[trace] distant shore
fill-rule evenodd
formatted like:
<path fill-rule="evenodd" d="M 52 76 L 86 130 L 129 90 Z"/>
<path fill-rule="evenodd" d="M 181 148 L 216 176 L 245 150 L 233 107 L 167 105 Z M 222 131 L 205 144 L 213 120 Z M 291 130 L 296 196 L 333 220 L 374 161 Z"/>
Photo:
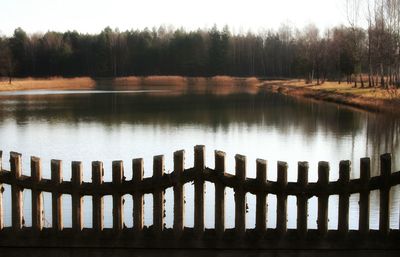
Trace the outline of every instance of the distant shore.
<path fill-rule="evenodd" d="M 240 86 L 250 86 L 254 87 L 260 85 L 260 81 L 256 77 L 245 78 L 225 76 L 216 76 L 208 78 L 204 77 L 163 76 L 147 76 L 143 77 L 135 76 L 126 76 L 128 77 L 105 78 L 78 77 L 74 78 L 55 77 L 41 78 L 17 78 L 13 79 L 11 84 L 9 84 L 7 79 L 0 80 L 0 91 L 12 91 L 35 90 L 67 90 L 88 89 L 92 89 L 100 85 L 109 85 L 114 87 L 141 86 L 151 85 L 156 86 L 172 86 L 199 85 L 199 86 L 211 83 L 212 85 L 225 86 L 239 85 Z"/>
<path fill-rule="evenodd" d="M 326 82 L 321 85 L 311 84 L 307 84 L 302 80 L 260 80 L 254 77 L 250 78 L 241 78 L 225 76 L 218 76 L 209 78 L 199 77 L 163 76 L 157 76 L 139 77 L 131 76 L 129 77 L 107 78 L 101 78 L 95 79 L 88 77 L 66 78 L 59 77 L 41 78 L 33 78 L 13 79 L 10 85 L 7 80 L 0 80 L 0 91 L 46 90 L 78 90 L 91 89 L 96 88 L 101 81 L 106 81 L 117 87 L 149 85 L 169 85 L 180 86 L 192 84 L 203 85 L 207 83 L 212 83 L 218 86 L 230 86 L 235 85 L 244 87 L 259 88 L 265 88 L 273 92 L 294 96 L 308 98 L 341 104 L 375 112 L 387 112 L 400 114 L 400 90 L 390 90 L 378 88 L 354 88 L 352 84 L 332 82 Z"/>
<path fill-rule="evenodd" d="M 0 81 L 0 91 L 15 91 L 38 90 L 62 90 L 85 89 L 91 89 L 95 87 L 95 81 L 88 77 L 66 78 L 59 77 L 39 78 L 32 78 L 17 78 L 13 79 L 11 84 L 9 84 L 8 80 L 4 80 Z"/>
<path fill-rule="evenodd" d="M 315 99 L 349 106 L 375 112 L 386 112 L 396 114 L 400 114 L 400 89 L 391 89 L 371 88 L 367 87 L 361 88 L 360 87 L 354 88 L 352 84 L 332 82 L 326 82 L 320 85 L 315 83 L 307 84 L 302 80 L 289 80 L 285 81 L 264 82 L 263 86 L 271 91 L 287 95 Z"/>

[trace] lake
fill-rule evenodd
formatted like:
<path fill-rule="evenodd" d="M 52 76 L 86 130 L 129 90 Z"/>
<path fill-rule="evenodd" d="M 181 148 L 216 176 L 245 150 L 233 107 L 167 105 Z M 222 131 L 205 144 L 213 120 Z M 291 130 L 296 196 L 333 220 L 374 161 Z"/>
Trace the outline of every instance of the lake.
<path fill-rule="evenodd" d="M 105 181 L 111 181 L 111 161 L 123 159 L 127 179 L 131 178 L 131 159 L 144 157 L 145 177 L 152 175 L 152 157 L 161 154 L 165 155 L 166 174 L 173 169 L 173 152 L 182 149 L 186 150 L 186 168 L 193 167 L 193 147 L 198 144 L 206 145 L 206 166 L 214 167 L 214 149 L 227 152 L 227 172 L 234 173 L 234 156 L 238 153 L 247 156 L 247 177 L 255 177 L 255 162 L 258 157 L 268 161 L 268 180 L 276 180 L 276 164 L 278 160 L 288 162 L 288 181 L 297 181 L 297 161 L 308 161 L 310 166 L 310 182 L 317 180 L 317 161 L 328 161 L 331 167 L 330 180 L 337 180 L 339 161 L 349 159 L 352 163 L 351 178 L 359 178 L 359 158 L 371 156 L 372 176 L 379 174 L 379 155 L 388 152 L 393 153 L 393 168 L 400 171 L 400 137 L 400 119 L 388 114 L 371 113 L 329 103 L 291 97 L 269 92 L 261 88 L 236 85 L 195 84 L 181 85 L 147 85 L 113 87 L 104 80 L 93 90 L 57 91 L 25 91 L 0 93 L 0 149 L 4 151 L 3 160 L 7 160 L 9 150 L 23 153 L 23 174 L 30 175 L 30 156 L 42 157 L 43 176 L 50 179 L 50 159 L 62 159 L 64 180 L 70 180 L 70 161 L 83 161 L 84 181 L 91 181 L 91 161 L 100 160 L 104 162 L 105 172 Z M 206 214 L 205 227 L 214 227 L 214 186 L 206 182 L 205 210 Z M 391 227 L 399 228 L 400 189 L 398 185 L 392 190 L 391 215 Z M 185 226 L 193 227 L 193 185 L 186 184 Z M 234 226 L 234 209 L 233 190 L 227 188 L 226 199 L 226 224 L 228 228 Z M 371 228 L 378 228 L 379 218 L 379 193 L 373 192 L 371 196 Z M 358 229 L 358 194 L 350 197 L 350 229 Z M 337 228 L 337 215 L 338 197 L 331 197 L 329 203 L 329 229 Z M 173 213 L 173 191 L 169 188 L 166 192 L 166 227 L 172 227 Z M 296 228 L 296 197 L 288 197 L 288 228 Z M 255 227 L 255 196 L 248 194 L 247 228 Z M 276 227 L 276 198 L 268 195 L 268 227 Z M 313 197 L 309 202 L 309 228 L 316 228 L 317 200 Z M 5 225 L 11 225 L 10 187 L 5 185 Z M 63 195 L 65 227 L 71 227 L 71 198 Z M 152 195 L 145 195 L 145 225 L 152 225 Z M 112 197 L 105 197 L 105 227 L 112 227 Z M 25 223 L 29 226 L 31 222 L 30 190 L 24 190 Z M 84 197 L 84 217 L 85 227 L 91 227 L 91 197 Z M 125 222 L 128 227 L 132 227 L 132 198 L 125 196 Z M 44 201 L 46 227 L 51 223 L 51 195 L 45 192 Z M 9 170 L 9 164 L 5 161 L 3 167 Z"/>

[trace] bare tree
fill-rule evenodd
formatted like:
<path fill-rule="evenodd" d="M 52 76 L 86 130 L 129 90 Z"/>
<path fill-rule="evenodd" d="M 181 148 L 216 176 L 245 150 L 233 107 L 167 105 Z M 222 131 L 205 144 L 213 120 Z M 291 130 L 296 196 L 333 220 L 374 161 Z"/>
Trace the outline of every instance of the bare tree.
<path fill-rule="evenodd" d="M 314 79 L 315 75 L 317 75 L 318 81 L 319 84 L 319 73 L 318 75 L 319 69 L 318 65 L 319 43 L 320 37 L 318 28 L 313 24 L 309 24 L 309 25 L 305 27 L 301 41 L 303 42 L 305 50 L 305 59 L 307 60 L 309 68 L 309 72 L 308 76 L 307 81 L 312 83 Z"/>
<path fill-rule="evenodd" d="M 364 86 L 361 73 L 362 73 L 361 59 L 362 53 L 361 49 L 362 47 L 362 38 L 360 37 L 363 33 L 360 32 L 359 23 L 360 12 L 361 4 L 361 0 L 346 0 L 346 9 L 347 19 L 350 27 L 353 33 L 353 49 L 354 59 L 356 63 L 354 74 L 355 79 L 354 80 L 354 87 L 357 87 L 357 77 L 359 74 L 361 85 L 361 87 L 365 87 Z"/>

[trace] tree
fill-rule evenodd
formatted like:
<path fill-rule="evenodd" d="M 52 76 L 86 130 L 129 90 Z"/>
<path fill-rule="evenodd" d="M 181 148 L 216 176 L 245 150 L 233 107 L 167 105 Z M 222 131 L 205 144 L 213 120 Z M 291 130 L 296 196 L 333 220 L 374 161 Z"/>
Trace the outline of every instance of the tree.
<path fill-rule="evenodd" d="M 226 25 L 222 31 L 219 31 L 215 25 L 210 31 L 209 34 L 210 45 L 209 52 L 209 59 L 210 75 L 225 74 L 227 71 L 229 44 L 230 33 L 228 28 Z"/>
<path fill-rule="evenodd" d="M 317 71 L 317 76 L 319 81 L 319 62 L 320 42 L 319 31 L 317 27 L 313 24 L 309 24 L 303 31 L 303 35 L 301 40 L 303 44 L 304 50 L 304 54 L 308 71 L 307 81 L 312 83 L 314 79 L 315 74 Z"/>
<path fill-rule="evenodd" d="M 350 28 L 352 32 L 351 37 L 351 47 L 353 55 L 353 59 L 355 63 L 354 72 L 354 87 L 357 87 L 357 78 L 359 75 L 361 86 L 362 88 L 364 85 L 361 73 L 362 73 L 362 57 L 363 39 L 364 32 L 360 29 L 358 24 L 360 15 L 361 4 L 360 0 L 346 0 L 346 4 L 347 18 Z"/>
<path fill-rule="evenodd" d="M 28 61 L 29 56 L 27 52 L 27 47 L 29 43 L 29 39 L 25 31 L 20 28 L 16 28 L 13 35 L 9 40 L 9 48 L 12 54 L 13 64 L 16 73 L 21 76 L 28 76 L 30 72 L 28 66 Z"/>
<path fill-rule="evenodd" d="M 12 81 L 12 77 L 14 73 L 14 66 L 15 68 L 14 62 L 11 51 L 8 44 L 7 39 L 0 38 L 0 75 L 4 76 L 8 76 L 10 85 Z"/>

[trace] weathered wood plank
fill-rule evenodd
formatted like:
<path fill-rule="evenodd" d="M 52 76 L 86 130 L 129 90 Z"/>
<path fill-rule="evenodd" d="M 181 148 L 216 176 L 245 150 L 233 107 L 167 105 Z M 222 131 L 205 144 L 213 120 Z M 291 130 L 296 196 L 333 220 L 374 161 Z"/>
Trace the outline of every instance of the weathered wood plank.
<path fill-rule="evenodd" d="M 246 179 L 246 157 L 242 155 L 236 155 L 235 158 L 236 165 L 235 166 L 236 177 L 238 181 L 238 185 L 235 189 L 235 229 L 238 236 L 241 237 L 245 235 L 246 229 L 246 194 L 243 188 L 243 185 Z"/>
<path fill-rule="evenodd" d="M 21 154 L 14 152 L 10 152 L 10 161 L 11 175 L 13 182 L 11 186 L 12 196 L 11 194 L 12 200 L 11 198 L 12 204 L 12 226 L 14 231 L 18 231 L 22 229 L 23 225 L 23 205 L 22 188 L 15 184 L 20 178 L 22 174 L 21 158 Z"/>
<path fill-rule="evenodd" d="M 104 225 L 104 201 L 103 194 L 96 192 L 95 192 L 92 197 L 93 204 L 92 205 L 93 210 L 92 213 L 93 225 L 93 229 L 98 232 L 103 231 Z M 100 161 L 96 161 L 92 162 L 92 181 L 93 185 L 97 185 L 98 186 L 102 184 L 103 184 L 103 180 L 104 172 L 103 163 Z"/>
<path fill-rule="evenodd" d="M 287 183 L 287 170 L 288 166 L 286 162 L 283 162 L 279 161 L 277 165 L 277 181 L 279 188 L 279 192 L 277 195 L 277 218 L 276 229 L 280 236 L 283 236 L 287 231 L 287 195 L 285 191 L 286 191 Z"/>
<path fill-rule="evenodd" d="M 83 212 L 82 208 L 83 204 L 83 198 L 81 194 L 80 195 L 79 190 L 82 185 L 83 180 L 83 176 L 82 163 L 80 162 L 75 161 L 71 163 L 71 172 L 72 170 L 71 178 L 72 176 L 71 181 L 74 187 L 72 195 L 72 228 L 77 232 L 78 232 L 82 231 L 83 227 Z"/>
<path fill-rule="evenodd" d="M 339 195 L 339 199 L 338 222 L 338 228 L 339 232 L 341 235 L 345 235 L 348 233 L 349 229 L 349 198 L 350 196 L 348 192 L 347 193 L 348 184 L 350 180 L 350 170 L 351 162 L 349 161 L 341 161 L 339 165 L 339 181 L 341 186 L 344 191 Z"/>
<path fill-rule="evenodd" d="M 164 201 L 164 190 L 160 188 L 159 188 L 154 191 L 153 196 L 153 226 L 154 230 L 153 231 L 157 234 L 155 235 L 160 235 L 164 228 L 164 216 L 165 212 Z M 160 156 L 155 156 L 153 160 L 153 177 L 157 179 L 159 179 L 163 177 L 165 168 L 164 167 L 164 156 L 162 155 L 158 155 Z"/>
<path fill-rule="evenodd" d="M 143 209 L 144 202 L 143 197 L 143 193 L 138 190 L 134 187 L 133 200 L 133 224 L 136 235 L 138 235 L 142 232 L 143 228 L 144 220 L 144 207 Z M 142 157 L 137 159 L 133 159 L 132 162 L 133 178 L 133 182 L 137 184 L 141 183 L 143 179 L 144 169 L 143 161 Z"/>
<path fill-rule="evenodd" d="M 42 172 L 41 161 L 39 158 L 35 157 L 31 157 L 31 175 L 33 183 L 32 194 L 32 228 L 36 231 L 41 231 L 43 227 L 43 207 L 42 192 L 38 190 L 37 191 L 37 186 L 40 182 L 42 177 Z"/>
<path fill-rule="evenodd" d="M 120 233 L 123 229 L 124 225 L 123 220 L 124 222 L 123 215 L 123 199 L 121 194 L 117 192 L 116 191 L 113 195 L 113 228 L 115 232 Z M 121 186 L 123 179 L 124 173 L 123 162 L 121 161 L 113 161 L 112 164 L 112 180 L 113 184 L 116 189 Z"/>
<path fill-rule="evenodd" d="M 380 160 L 380 172 L 382 179 L 382 187 L 380 191 L 380 202 L 379 223 L 379 230 L 382 235 L 387 235 L 390 230 L 390 187 L 389 183 L 391 172 L 391 154 L 387 154 L 381 155 Z"/>
<path fill-rule="evenodd" d="M 328 162 L 320 161 L 318 164 L 318 180 L 317 184 L 319 189 L 322 193 L 318 198 L 318 212 L 317 225 L 318 231 L 321 237 L 322 237 L 326 236 L 328 229 L 328 203 L 329 195 L 325 192 L 328 185 L 329 179 L 329 164 Z"/>
<path fill-rule="evenodd" d="M 368 186 L 370 179 L 370 158 L 361 158 L 360 161 L 360 180 L 362 184 L 362 189 L 360 193 L 359 210 L 359 228 L 360 232 L 364 237 L 368 234 L 370 229 L 369 224 L 370 201 L 369 196 L 370 198 L 370 192 L 368 188 Z"/>
<path fill-rule="evenodd" d="M 215 182 L 215 228 L 217 236 L 220 237 L 224 234 L 225 230 L 225 187 L 223 183 L 219 180 Z M 219 151 L 215 151 L 215 171 L 218 175 L 223 176 L 225 175 L 225 156 L 226 156 L 225 152 Z"/>
<path fill-rule="evenodd" d="M 195 171 L 194 186 L 195 195 L 194 196 L 194 228 L 196 236 L 201 236 L 204 231 L 204 188 L 205 186 L 203 178 L 203 174 L 205 167 L 205 146 L 201 145 L 194 146 L 194 167 Z"/>
<path fill-rule="evenodd" d="M 259 192 L 256 196 L 256 223 L 255 227 L 258 232 L 263 233 L 266 231 L 267 217 L 267 204 L 266 200 L 268 195 L 264 192 Z M 267 160 L 257 159 L 256 162 L 256 178 L 259 184 L 264 184 L 266 183 L 267 171 Z"/>
<path fill-rule="evenodd" d="M 185 152 L 186 151 L 183 150 L 174 152 L 174 171 L 176 178 L 176 183 L 174 186 L 174 221 L 173 226 L 174 232 L 176 237 L 180 237 L 183 231 L 184 225 L 184 188 L 181 179 L 182 174 L 184 170 L 185 162 Z"/>
<path fill-rule="evenodd" d="M 62 182 L 62 161 L 60 160 L 51 160 L 51 178 L 53 183 L 52 200 L 52 226 L 54 230 L 58 231 L 62 231 L 63 229 L 63 223 L 62 202 L 62 195 L 59 193 L 58 188 L 59 186 Z"/>
<path fill-rule="evenodd" d="M 308 174 L 309 166 L 308 162 L 298 162 L 298 175 L 297 182 L 302 189 L 303 189 L 303 194 L 301 194 L 297 196 L 297 230 L 298 234 L 302 239 L 306 236 L 308 229 L 307 219 L 308 215 L 308 198 L 306 194 L 305 193 L 305 188 L 307 187 L 308 181 Z"/>

